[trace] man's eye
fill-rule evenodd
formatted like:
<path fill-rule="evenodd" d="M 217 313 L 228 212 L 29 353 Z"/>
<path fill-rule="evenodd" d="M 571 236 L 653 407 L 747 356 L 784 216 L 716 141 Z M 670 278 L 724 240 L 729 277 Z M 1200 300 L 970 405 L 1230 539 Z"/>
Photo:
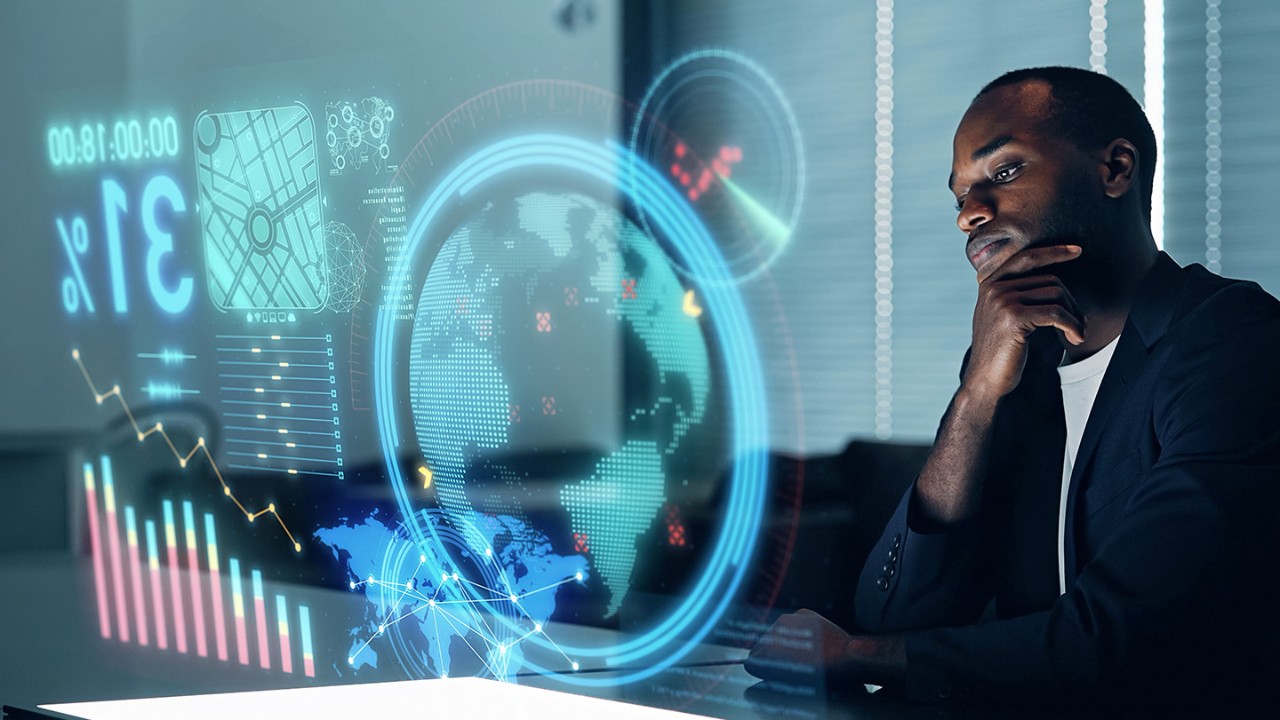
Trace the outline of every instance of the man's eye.
<path fill-rule="evenodd" d="M 962 197 L 958 198 L 955 204 L 955 208 L 957 212 L 962 212 L 966 198 L 962 196 Z"/>
<path fill-rule="evenodd" d="M 1013 178 L 1023 166 L 1020 164 L 1003 166 L 995 172 L 992 177 L 993 181 L 998 182 L 1006 182 Z"/>

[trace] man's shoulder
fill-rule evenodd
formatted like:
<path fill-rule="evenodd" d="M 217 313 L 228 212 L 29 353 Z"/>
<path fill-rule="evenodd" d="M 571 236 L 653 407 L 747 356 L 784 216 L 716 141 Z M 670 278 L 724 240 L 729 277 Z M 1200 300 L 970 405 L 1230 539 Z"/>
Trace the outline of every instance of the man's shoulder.
<path fill-rule="evenodd" d="M 1280 333 L 1280 301 L 1254 281 L 1225 277 L 1194 263 L 1181 268 L 1184 284 L 1178 298 L 1169 331 L 1185 339 L 1189 333 L 1222 340 L 1242 331 L 1274 329 Z"/>
<path fill-rule="evenodd" d="M 1157 374 L 1157 395 L 1176 400 L 1191 387 L 1212 388 L 1229 395 L 1233 388 L 1261 388 L 1260 382 L 1274 389 L 1275 368 L 1280 367 L 1280 302 L 1256 282 L 1225 277 L 1194 264 L 1180 269 L 1184 281 L 1166 331 L 1150 349 L 1152 362 L 1144 363 L 1144 371 Z M 1264 403 L 1262 396 L 1253 399 Z"/>

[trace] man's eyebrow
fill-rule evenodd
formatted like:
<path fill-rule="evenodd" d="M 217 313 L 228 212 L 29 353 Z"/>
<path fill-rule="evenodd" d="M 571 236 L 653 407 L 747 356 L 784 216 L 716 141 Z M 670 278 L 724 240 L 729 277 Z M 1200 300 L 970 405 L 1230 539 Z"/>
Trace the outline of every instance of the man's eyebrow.
<path fill-rule="evenodd" d="M 1014 136 L 1006 134 L 998 137 L 987 143 L 973 152 L 970 159 L 975 162 L 989 156 L 1015 139 Z M 952 190 L 954 185 L 955 175 L 953 171 L 948 178 L 948 189 Z"/>
<path fill-rule="evenodd" d="M 992 154 L 1015 139 L 1012 135 L 1003 135 L 989 142 L 972 153 L 971 158 L 974 162 L 980 160 Z"/>

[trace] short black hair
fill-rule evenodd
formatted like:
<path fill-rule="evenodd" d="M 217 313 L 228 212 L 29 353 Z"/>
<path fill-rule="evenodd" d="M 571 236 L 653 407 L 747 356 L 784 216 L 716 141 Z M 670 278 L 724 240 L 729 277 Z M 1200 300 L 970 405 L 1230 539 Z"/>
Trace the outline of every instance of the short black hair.
<path fill-rule="evenodd" d="M 1150 223 L 1157 150 L 1153 130 L 1142 108 L 1124 86 L 1106 75 L 1076 67 L 1053 66 L 1020 69 L 1006 73 L 987 84 L 976 96 L 975 100 L 993 89 L 1026 81 L 1044 81 L 1051 87 L 1054 116 L 1051 121 L 1074 143 L 1086 151 L 1102 148 L 1119 137 L 1128 140 L 1138 149 L 1143 211 L 1146 219 Z"/>

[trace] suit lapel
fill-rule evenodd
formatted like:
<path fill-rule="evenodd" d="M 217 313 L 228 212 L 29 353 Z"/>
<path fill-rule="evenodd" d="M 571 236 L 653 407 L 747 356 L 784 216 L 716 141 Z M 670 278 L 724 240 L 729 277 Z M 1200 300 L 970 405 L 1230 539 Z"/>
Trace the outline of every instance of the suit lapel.
<path fill-rule="evenodd" d="M 1079 523 L 1077 515 L 1081 498 L 1095 475 L 1092 465 L 1100 441 L 1115 416 L 1121 412 L 1132 381 L 1155 345 L 1167 330 L 1176 312 L 1178 297 L 1185 281 L 1183 271 L 1167 254 L 1161 252 L 1140 288 L 1089 414 L 1073 468 L 1068 492 L 1064 557 L 1068 591 L 1073 586 L 1080 569 L 1075 539 Z"/>

